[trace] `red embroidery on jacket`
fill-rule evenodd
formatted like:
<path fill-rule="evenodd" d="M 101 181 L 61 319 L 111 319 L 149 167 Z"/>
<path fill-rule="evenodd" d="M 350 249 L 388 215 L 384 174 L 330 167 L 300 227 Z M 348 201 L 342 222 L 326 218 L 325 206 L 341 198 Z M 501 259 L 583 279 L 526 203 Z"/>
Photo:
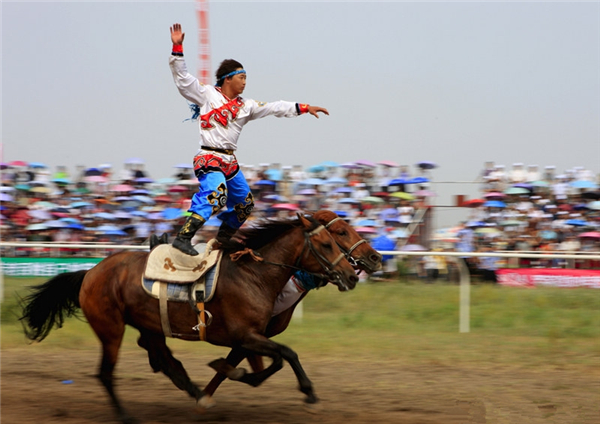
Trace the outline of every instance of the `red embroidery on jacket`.
<path fill-rule="evenodd" d="M 201 116 L 201 129 L 210 129 L 214 128 L 213 122 L 219 124 L 225 128 L 227 127 L 230 120 L 234 121 L 238 114 L 239 108 L 245 106 L 241 98 L 239 96 L 220 107 L 212 110 L 209 112 Z"/>

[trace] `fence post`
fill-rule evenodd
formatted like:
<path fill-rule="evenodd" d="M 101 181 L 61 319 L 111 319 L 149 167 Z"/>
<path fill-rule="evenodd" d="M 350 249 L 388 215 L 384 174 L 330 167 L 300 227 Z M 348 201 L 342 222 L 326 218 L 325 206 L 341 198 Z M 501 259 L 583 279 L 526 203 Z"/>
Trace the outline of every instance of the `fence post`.
<path fill-rule="evenodd" d="M 459 333 L 466 333 L 470 332 L 470 273 L 466 263 L 466 258 L 459 258 L 458 265 L 460 276 L 460 298 L 459 321 Z"/>

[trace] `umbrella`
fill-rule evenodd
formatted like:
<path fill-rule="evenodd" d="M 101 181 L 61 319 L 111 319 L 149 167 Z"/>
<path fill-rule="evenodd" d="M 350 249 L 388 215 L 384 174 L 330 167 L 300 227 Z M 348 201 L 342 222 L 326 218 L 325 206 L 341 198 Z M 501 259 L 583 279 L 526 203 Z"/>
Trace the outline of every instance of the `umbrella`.
<path fill-rule="evenodd" d="M 318 178 L 310 178 L 299 182 L 300 185 L 321 185 L 325 183 L 325 180 Z"/>
<path fill-rule="evenodd" d="M 14 200 L 12 196 L 6 193 L 2 192 L 0 192 L 0 201 L 3 202 L 11 202 Z"/>
<path fill-rule="evenodd" d="M 339 163 L 334 161 L 325 161 L 320 164 L 321 165 L 328 168 L 334 168 L 339 166 Z"/>
<path fill-rule="evenodd" d="M 337 210 L 333 212 L 340 217 L 345 218 L 348 216 L 348 212 L 346 211 Z"/>
<path fill-rule="evenodd" d="M 11 192 L 17 190 L 13 187 L 9 186 L 0 186 L 0 192 Z"/>
<path fill-rule="evenodd" d="M 519 188 L 523 188 L 529 191 L 533 190 L 533 188 L 532 184 L 524 183 L 518 183 L 513 185 L 513 187 Z"/>
<path fill-rule="evenodd" d="M 414 193 L 414 194 L 419 197 L 435 197 L 436 195 L 435 193 L 429 190 L 419 190 Z"/>
<path fill-rule="evenodd" d="M 540 235 L 543 239 L 550 240 L 556 239 L 558 235 L 557 232 L 553 231 L 545 230 L 540 232 Z"/>
<path fill-rule="evenodd" d="M 437 164 L 434 163 L 429 161 L 423 161 L 416 164 L 419 168 L 424 169 L 433 169 L 437 167 Z"/>
<path fill-rule="evenodd" d="M 275 169 L 267 169 L 269 170 L 265 171 L 265 175 L 270 179 L 274 181 L 281 181 L 283 175 L 281 170 Z"/>
<path fill-rule="evenodd" d="M 100 212 L 93 215 L 94 217 L 107 220 L 112 220 L 116 219 L 114 215 L 110 213 L 106 212 Z"/>
<path fill-rule="evenodd" d="M 128 164 L 144 164 L 144 163 L 143 159 L 139 158 L 129 158 L 123 163 Z"/>
<path fill-rule="evenodd" d="M 52 215 L 46 210 L 37 209 L 35 210 L 28 210 L 27 213 L 30 217 L 41 220 L 50 220 L 52 219 Z"/>
<path fill-rule="evenodd" d="M 381 204 L 384 203 L 384 199 L 383 199 L 379 197 L 372 196 L 368 196 L 361 199 L 360 198 L 361 203 Z"/>
<path fill-rule="evenodd" d="M 365 167 L 369 167 L 373 168 L 377 166 L 375 163 L 367 160 L 358 160 L 360 161 L 356 161 L 355 164 L 361 166 Z"/>
<path fill-rule="evenodd" d="M 149 183 L 153 183 L 154 181 L 154 180 L 148 177 L 139 177 L 141 178 L 136 178 L 134 181 L 137 183 L 143 183 L 141 184 Z"/>
<path fill-rule="evenodd" d="M 55 178 L 51 180 L 54 184 L 71 184 L 71 180 L 70 180 L 67 178 Z"/>
<path fill-rule="evenodd" d="M 36 202 L 32 205 L 34 206 L 45 209 L 53 209 L 58 207 L 58 205 L 54 203 L 46 201 L 40 201 Z"/>
<path fill-rule="evenodd" d="M 531 183 L 532 186 L 537 187 L 549 187 L 549 183 L 545 181 L 539 180 L 541 181 L 535 181 Z"/>
<path fill-rule="evenodd" d="M 506 203 L 503 202 L 498 200 L 488 200 L 490 201 L 486 201 L 483 205 L 485 207 L 504 208 L 506 207 Z"/>
<path fill-rule="evenodd" d="M 44 164 L 39 162 L 31 162 L 27 165 L 31 168 L 38 169 L 47 168 L 47 165 Z"/>
<path fill-rule="evenodd" d="M 399 249 L 402 251 L 427 251 L 428 249 L 418 244 L 408 244 L 403 246 Z"/>
<path fill-rule="evenodd" d="M 101 232 L 105 235 L 112 236 L 126 236 L 127 234 L 125 231 L 118 229 L 114 230 L 110 230 L 104 231 Z"/>
<path fill-rule="evenodd" d="M 65 227 L 63 228 L 67 229 L 84 230 L 85 228 L 82 224 L 78 223 L 70 223 Z"/>
<path fill-rule="evenodd" d="M 154 204 L 156 203 L 154 199 L 148 196 L 142 195 L 136 195 L 132 198 L 136 201 L 141 202 L 147 204 Z"/>
<path fill-rule="evenodd" d="M 480 206 L 484 204 L 485 202 L 485 200 L 481 199 L 473 199 L 463 202 L 463 206 L 466 207 L 475 208 Z"/>
<path fill-rule="evenodd" d="M 172 193 L 179 193 L 188 191 L 188 188 L 184 186 L 180 185 L 174 185 L 169 188 L 168 191 Z"/>
<path fill-rule="evenodd" d="M 409 200 L 413 200 L 414 198 L 414 196 L 412 194 L 404 192 L 395 192 L 390 194 L 390 197 L 401 198 L 399 199 Z"/>
<path fill-rule="evenodd" d="M 474 231 L 479 234 L 492 234 L 500 232 L 500 230 L 496 228 L 492 227 L 483 227 L 475 229 L 477 230 Z"/>
<path fill-rule="evenodd" d="M 84 170 L 84 176 L 88 177 L 91 176 L 101 176 L 103 173 L 103 171 L 97 168 L 86 168 L 88 169 Z"/>
<path fill-rule="evenodd" d="M 63 221 L 57 220 L 50 220 L 43 223 L 49 228 L 63 228 L 69 225 L 68 223 Z"/>
<path fill-rule="evenodd" d="M 352 188 L 348 187 L 340 187 L 333 190 L 333 193 L 350 193 L 353 191 Z"/>
<path fill-rule="evenodd" d="M 357 199 L 346 197 L 347 198 L 343 198 L 339 200 L 338 199 L 338 203 L 347 204 L 356 204 L 360 203 Z"/>
<path fill-rule="evenodd" d="M 25 227 L 26 230 L 33 231 L 45 230 L 48 229 L 48 228 L 45 223 L 34 223 L 36 224 L 31 224 Z"/>
<path fill-rule="evenodd" d="M 341 177 L 333 177 L 324 181 L 325 184 L 345 184 L 349 181 L 345 178 Z"/>
<path fill-rule="evenodd" d="M 402 178 L 397 178 L 389 181 L 388 181 L 387 185 L 390 186 L 400 185 L 409 184 L 411 180 L 410 179 Z"/>
<path fill-rule="evenodd" d="M 36 186 L 38 187 L 34 187 L 29 190 L 30 192 L 39 193 L 51 193 L 52 191 L 52 189 L 48 187 L 42 186 Z"/>
<path fill-rule="evenodd" d="M 501 199 L 506 197 L 506 195 L 502 193 L 498 192 L 488 192 L 490 193 L 486 193 L 483 197 L 486 199 Z"/>
<path fill-rule="evenodd" d="M 355 164 L 357 163 L 352 162 L 348 162 L 348 163 L 341 164 L 340 167 L 348 169 L 357 169 L 361 167 L 362 166 Z"/>
<path fill-rule="evenodd" d="M 133 216 L 129 213 L 122 210 L 121 210 L 114 212 L 114 217 L 118 219 L 131 219 Z"/>
<path fill-rule="evenodd" d="M 278 203 L 280 204 L 275 204 L 270 207 L 273 209 L 280 210 L 295 211 L 299 211 L 300 209 L 299 205 L 290 203 Z"/>
<path fill-rule="evenodd" d="M 513 220 L 507 220 L 499 223 L 500 226 L 518 226 L 522 224 L 522 222 L 521 221 Z"/>
<path fill-rule="evenodd" d="M 570 183 L 570 186 L 574 188 L 581 189 L 590 189 L 594 190 L 598 188 L 596 184 L 590 181 L 582 180 L 577 180 L 579 181 L 574 181 Z"/>
<path fill-rule="evenodd" d="M 193 168 L 193 164 L 187 163 L 182 163 L 175 165 L 174 168 L 183 169 L 191 169 Z"/>
<path fill-rule="evenodd" d="M 87 182 L 98 183 L 108 182 L 107 181 L 109 180 L 107 178 L 101 175 L 92 175 L 88 176 L 85 176 L 84 180 Z"/>
<path fill-rule="evenodd" d="M 522 187 L 518 187 L 514 186 L 509 188 L 504 191 L 504 194 L 511 195 L 528 194 L 531 192 L 527 189 Z"/>
<path fill-rule="evenodd" d="M 585 221 L 580 219 L 570 219 L 565 222 L 566 225 L 575 226 L 586 226 L 589 224 Z"/>
<path fill-rule="evenodd" d="M 149 195 L 150 193 L 148 190 L 144 189 L 137 189 L 133 190 L 128 194 L 133 195 Z"/>
<path fill-rule="evenodd" d="M 596 201 L 591 202 L 587 204 L 588 209 L 595 210 L 600 210 L 600 200 L 596 200 Z"/>
<path fill-rule="evenodd" d="M 420 184 L 424 183 L 429 182 L 429 179 L 425 177 L 415 177 L 413 178 L 408 180 L 407 184 Z"/>
<path fill-rule="evenodd" d="M 586 232 L 579 234 L 579 237 L 582 238 L 589 238 L 600 239 L 600 232 L 596 231 L 591 231 L 593 232 Z"/>
<path fill-rule="evenodd" d="M 134 190 L 134 187 L 130 186 L 132 185 L 124 184 L 119 184 L 114 186 L 109 190 L 116 192 L 128 192 Z"/>
<path fill-rule="evenodd" d="M 158 203 L 169 203 L 173 202 L 173 200 L 172 198 L 168 196 L 162 195 L 163 196 L 158 196 L 153 198 L 154 201 Z"/>
<path fill-rule="evenodd" d="M 69 224 L 78 224 L 82 223 L 77 219 L 72 217 L 62 217 L 64 218 L 60 218 L 59 221 L 65 222 Z"/>
<path fill-rule="evenodd" d="M 368 234 L 375 234 L 379 231 L 375 228 L 371 227 L 356 227 L 355 230 L 357 233 Z"/>
<path fill-rule="evenodd" d="M 379 165 L 386 167 L 396 167 L 400 166 L 396 163 L 392 161 L 385 160 L 383 161 L 378 162 Z"/>
<path fill-rule="evenodd" d="M 481 221 L 470 221 L 465 224 L 466 227 L 474 228 L 472 227 L 485 227 L 487 224 L 485 222 Z"/>
<path fill-rule="evenodd" d="M 99 232 L 115 231 L 119 231 L 121 229 L 115 225 L 105 224 L 95 228 L 96 231 Z"/>
<path fill-rule="evenodd" d="M 176 183 L 177 179 L 176 179 L 172 177 L 164 177 L 166 178 L 162 178 L 157 181 L 158 184 L 162 184 L 167 185 Z"/>
<path fill-rule="evenodd" d="M 378 224 L 375 220 L 371 219 L 364 219 L 360 220 L 353 225 L 356 225 L 358 227 L 376 227 L 379 225 Z"/>
<path fill-rule="evenodd" d="M 324 172 L 326 169 L 326 167 L 322 165 L 314 165 L 308 168 L 307 167 L 307 172 L 313 173 L 317 173 Z"/>
<path fill-rule="evenodd" d="M 269 180 L 260 180 L 256 182 L 253 184 L 256 186 L 272 186 L 276 185 L 276 182 Z"/>
<path fill-rule="evenodd" d="M 23 161 L 15 160 L 17 161 L 12 161 L 8 163 L 8 166 L 13 167 L 27 167 L 28 165 L 28 163 Z"/>
<path fill-rule="evenodd" d="M 310 189 L 311 188 L 307 189 L 303 189 L 298 191 L 297 194 L 302 195 L 316 195 L 317 193 L 318 192 L 314 189 Z"/>

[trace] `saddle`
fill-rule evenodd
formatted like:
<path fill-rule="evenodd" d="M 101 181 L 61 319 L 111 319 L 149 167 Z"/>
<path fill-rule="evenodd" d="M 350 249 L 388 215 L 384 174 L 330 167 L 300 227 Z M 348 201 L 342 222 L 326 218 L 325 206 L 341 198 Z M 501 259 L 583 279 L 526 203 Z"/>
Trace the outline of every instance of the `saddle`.
<path fill-rule="evenodd" d="M 174 248 L 169 244 L 161 244 L 154 248 L 148 256 L 142 279 L 142 286 L 147 294 L 159 300 L 161 323 L 165 336 L 189 339 L 186 335 L 172 333 L 168 315 L 168 302 L 188 302 L 198 315 L 198 325 L 192 328 L 199 333 L 200 340 L 206 340 L 206 328 L 210 323 L 212 317 L 209 312 L 204 309 L 204 303 L 210 301 L 216 288 L 219 265 L 222 255 L 222 250 L 213 250 L 215 239 L 206 244 L 199 244 L 194 247 L 200 254 L 196 256 L 187 255 Z"/>

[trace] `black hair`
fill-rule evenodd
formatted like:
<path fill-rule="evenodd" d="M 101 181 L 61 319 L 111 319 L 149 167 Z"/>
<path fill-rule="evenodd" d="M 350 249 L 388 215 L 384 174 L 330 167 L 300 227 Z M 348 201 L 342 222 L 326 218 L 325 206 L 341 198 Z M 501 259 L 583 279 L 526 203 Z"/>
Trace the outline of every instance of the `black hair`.
<path fill-rule="evenodd" d="M 227 59 L 222 61 L 217 70 L 215 74 L 217 80 L 216 85 L 220 87 L 224 81 L 223 77 L 231 72 L 241 68 L 243 69 L 243 65 L 237 61 L 233 59 Z"/>

